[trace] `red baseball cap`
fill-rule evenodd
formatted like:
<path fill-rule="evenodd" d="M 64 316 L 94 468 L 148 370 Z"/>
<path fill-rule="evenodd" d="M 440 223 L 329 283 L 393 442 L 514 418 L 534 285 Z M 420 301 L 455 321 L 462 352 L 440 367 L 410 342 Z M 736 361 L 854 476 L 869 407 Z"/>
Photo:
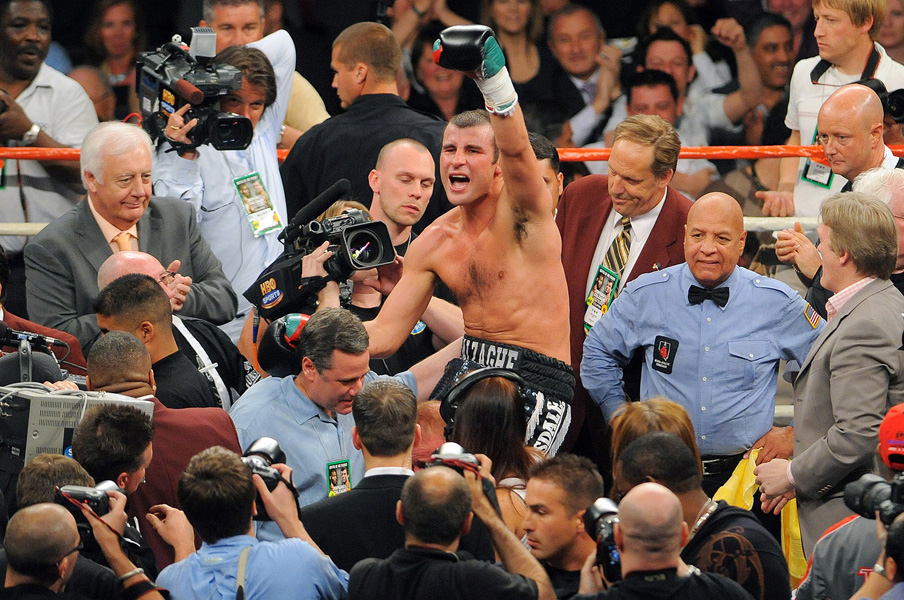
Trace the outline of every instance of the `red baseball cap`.
<path fill-rule="evenodd" d="M 879 454 L 885 464 L 891 469 L 897 471 L 904 471 L 904 404 L 897 404 L 890 409 L 880 425 L 879 434 Z"/>

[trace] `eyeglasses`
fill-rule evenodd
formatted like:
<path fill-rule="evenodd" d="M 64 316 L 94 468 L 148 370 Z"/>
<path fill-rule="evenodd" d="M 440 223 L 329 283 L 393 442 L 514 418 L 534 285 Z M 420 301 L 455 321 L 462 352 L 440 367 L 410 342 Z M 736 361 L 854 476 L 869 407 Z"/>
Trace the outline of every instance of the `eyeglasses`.
<path fill-rule="evenodd" d="M 163 271 L 160 275 L 157 281 L 164 285 L 168 285 L 172 283 L 175 279 L 175 278 L 178 273 L 170 271 Z"/>
<path fill-rule="evenodd" d="M 84 543 L 80 542 L 77 546 L 67 552 L 58 560 L 54 564 L 58 566 L 65 558 L 74 553 L 79 552 L 84 549 Z"/>

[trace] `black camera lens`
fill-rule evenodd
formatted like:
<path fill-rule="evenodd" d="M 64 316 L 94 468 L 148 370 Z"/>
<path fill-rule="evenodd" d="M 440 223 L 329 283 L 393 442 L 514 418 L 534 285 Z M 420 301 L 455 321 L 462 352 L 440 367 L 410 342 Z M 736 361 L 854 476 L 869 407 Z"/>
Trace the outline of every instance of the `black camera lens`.
<path fill-rule="evenodd" d="M 360 229 L 351 233 L 348 238 L 348 245 L 353 259 L 358 269 L 362 269 L 369 268 L 378 264 L 382 255 L 382 246 L 380 240 L 374 233 L 367 229 Z"/>

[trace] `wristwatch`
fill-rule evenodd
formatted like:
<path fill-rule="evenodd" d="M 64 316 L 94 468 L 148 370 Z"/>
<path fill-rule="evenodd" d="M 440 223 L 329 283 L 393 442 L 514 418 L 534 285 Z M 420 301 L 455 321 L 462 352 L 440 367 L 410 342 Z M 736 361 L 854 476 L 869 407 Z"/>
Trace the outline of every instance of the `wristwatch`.
<path fill-rule="evenodd" d="M 40 126 L 34 122 L 31 128 L 22 136 L 21 143 L 26 146 L 32 145 L 36 140 L 41 130 Z"/>

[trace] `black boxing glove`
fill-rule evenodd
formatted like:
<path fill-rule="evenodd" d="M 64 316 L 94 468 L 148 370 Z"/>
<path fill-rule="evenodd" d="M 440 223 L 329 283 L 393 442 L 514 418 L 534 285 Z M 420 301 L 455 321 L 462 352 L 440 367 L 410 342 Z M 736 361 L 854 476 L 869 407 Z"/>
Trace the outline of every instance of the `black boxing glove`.
<path fill-rule="evenodd" d="M 500 116 L 508 116 L 513 113 L 517 102 L 517 95 L 505 65 L 504 55 L 491 29 L 483 25 L 452 26 L 442 31 L 434 44 L 433 58 L 435 63 L 442 67 L 464 72 L 475 80 L 484 97 L 487 110 Z"/>

